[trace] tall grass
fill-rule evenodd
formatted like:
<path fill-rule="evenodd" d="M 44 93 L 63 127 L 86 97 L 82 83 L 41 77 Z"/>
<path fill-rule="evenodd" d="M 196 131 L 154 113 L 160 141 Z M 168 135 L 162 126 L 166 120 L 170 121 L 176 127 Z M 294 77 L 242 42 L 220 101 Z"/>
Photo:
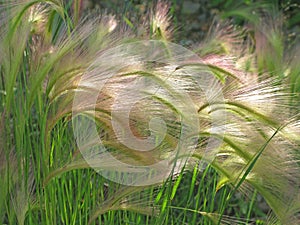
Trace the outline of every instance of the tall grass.
<path fill-rule="evenodd" d="M 296 57 L 288 56 L 284 46 L 284 38 L 277 20 L 270 16 L 264 24 L 254 22 L 252 31 L 221 23 L 215 24 L 207 40 L 195 47 L 194 52 L 200 56 L 200 60 L 182 58 L 168 41 L 172 38 L 171 18 L 168 12 L 168 4 L 160 1 L 144 21 L 139 21 L 148 28 L 133 25 L 126 17 L 124 24 L 111 15 L 94 15 L 81 19 L 80 1 L 40 0 L 7 1 L 1 2 L 0 54 L 1 141 L 0 150 L 0 221 L 4 224 L 238 224 L 258 223 L 260 219 L 267 224 L 298 224 L 300 220 L 300 185 L 299 148 L 300 144 L 299 99 L 299 68 Z M 115 161 L 101 160 L 102 153 L 92 154 L 99 147 L 93 136 L 87 136 L 89 129 L 75 133 L 72 127 L 79 121 L 96 121 L 97 131 L 110 155 L 122 162 L 133 166 L 148 165 L 168 159 L 176 165 L 164 173 L 162 182 L 144 182 L 148 185 L 131 186 L 114 182 L 99 175 L 94 169 L 124 172 L 127 168 L 116 168 Z M 122 112 L 136 100 L 124 91 L 129 84 L 139 84 L 141 80 L 147 97 L 134 106 L 130 113 L 130 127 L 136 138 L 143 140 L 154 134 L 160 145 L 150 151 L 137 151 L 121 143 L 112 123 L 113 115 L 122 120 Z M 177 60 L 169 66 L 155 58 L 152 62 L 145 62 L 134 55 L 116 51 L 122 46 L 133 46 L 145 39 L 158 40 L 165 57 Z M 192 155 L 180 155 L 184 160 L 184 168 L 176 168 L 177 152 L 184 128 L 180 120 L 187 121 L 190 127 L 201 127 L 188 138 L 198 141 L 185 148 L 196 148 Z M 221 86 L 222 93 L 203 93 L 197 82 L 203 74 L 209 74 L 216 82 L 210 83 L 211 89 Z M 162 134 L 148 124 L 152 116 L 163 117 L 167 130 Z M 257 196 L 262 196 L 270 209 L 267 218 L 264 211 L 255 208 Z M 93 104 L 88 99 L 98 91 L 97 87 L 108 75 L 111 75 Z M 78 137 L 87 143 L 84 149 L 77 147 Z M 219 144 L 208 152 L 211 139 Z M 189 112 L 195 112 L 198 124 L 193 124 L 193 115 Z M 126 125 L 118 123 L 122 130 Z M 80 95 L 75 104 L 73 99 Z M 214 120 L 219 122 L 215 127 Z M 186 110 L 187 104 L 191 111 Z M 244 203 L 245 198 L 250 204 Z"/>

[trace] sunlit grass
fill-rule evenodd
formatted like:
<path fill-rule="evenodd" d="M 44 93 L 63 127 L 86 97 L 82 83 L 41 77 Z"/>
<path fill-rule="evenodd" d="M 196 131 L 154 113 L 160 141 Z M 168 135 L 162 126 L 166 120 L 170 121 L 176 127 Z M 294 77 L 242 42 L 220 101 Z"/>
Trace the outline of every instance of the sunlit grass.
<path fill-rule="evenodd" d="M 297 224 L 299 220 L 300 204 L 299 184 L 300 180 L 299 153 L 300 140 L 299 105 L 299 68 L 296 57 L 286 57 L 284 38 L 277 20 L 270 16 L 263 24 L 254 20 L 254 33 L 221 22 L 212 29 L 208 39 L 194 49 L 202 61 L 191 59 L 172 66 L 151 62 L 147 64 L 136 58 L 116 53 L 108 57 L 107 52 L 117 46 L 133 43 L 138 40 L 153 39 L 161 41 L 168 54 L 173 54 L 168 43 L 173 34 L 168 5 L 160 1 L 145 21 L 139 21 L 148 28 L 141 34 L 137 32 L 139 25 L 121 21 L 110 15 L 95 15 L 90 18 L 81 18 L 80 0 L 66 3 L 58 0 L 40 1 L 27 0 L 21 1 L 8 0 L 0 3 L 0 72 L 1 76 L 0 89 L 0 128 L 0 222 L 4 224 L 231 224 L 259 224 L 261 219 L 266 224 Z M 179 141 L 182 130 L 178 119 L 192 117 L 181 108 L 185 100 L 196 110 L 201 130 L 192 135 L 199 137 L 194 151 L 182 171 L 174 167 L 171 174 L 164 182 L 141 186 L 126 186 L 106 179 L 93 170 L 76 143 L 72 126 L 77 114 L 87 121 L 94 116 L 104 144 L 115 158 L 132 165 L 147 165 L 171 157 Z M 139 152 L 119 143 L 112 122 L 112 104 L 125 84 L 145 79 L 154 87 L 160 86 L 157 90 L 144 90 L 149 97 L 140 102 L 132 112 L 131 127 L 137 137 L 144 138 L 149 135 L 149 115 L 144 115 L 143 111 L 165 119 L 167 134 L 161 138 L 159 132 L 157 139 L 164 143 L 153 151 Z M 200 71 L 207 71 L 218 81 L 210 85 L 221 85 L 224 101 L 219 101 L 219 93 L 210 93 L 208 100 L 204 98 L 196 82 Z M 105 72 L 114 74 L 97 99 L 94 115 L 88 98 L 83 98 L 76 106 L 72 103 L 78 92 L 84 97 L 94 94 L 97 84 L 105 77 Z M 108 170 L 122 170 L 109 161 L 105 162 L 91 154 L 89 161 Z M 213 152 L 213 157 L 208 155 L 206 151 L 210 138 L 222 143 Z M 82 136 L 88 141 L 85 151 L 89 151 L 99 144 L 91 137 Z M 117 109 L 121 112 L 132 99 L 123 95 Z M 104 65 L 102 74 L 93 73 L 91 66 Z M 262 198 L 268 209 L 259 209 L 257 198 Z M 120 68 L 110 68 L 111 62 L 120 62 Z M 222 122 L 215 127 L 211 126 L 215 118 Z M 188 93 L 192 100 L 184 99 L 182 92 Z M 82 81 L 83 76 L 89 73 L 89 79 Z M 96 58 L 99 64 L 91 64 Z"/>

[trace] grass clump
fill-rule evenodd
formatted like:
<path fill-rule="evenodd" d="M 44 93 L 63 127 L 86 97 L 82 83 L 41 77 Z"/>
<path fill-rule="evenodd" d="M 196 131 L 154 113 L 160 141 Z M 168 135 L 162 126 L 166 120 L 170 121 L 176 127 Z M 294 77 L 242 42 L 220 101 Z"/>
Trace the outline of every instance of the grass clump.
<path fill-rule="evenodd" d="M 170 4 L 161 1 L 139 22 L 142 26 L 133 24 L 130 18 L 95 14 L 83 17 L 81 9 L 82 1 L 38 0 L 8 1 L 0 2 L 0 69 L 1 79 L 0 86 L 1 112 L 0 149 L 0 221 L 4 224 L 247 224 L 298 224 L 300 220 L 299 167 L 300 124 L 299 119 L 299 68 L 296 57 L 288 55 L 280 21 L 265 9 L 260 9 L 262 20 L 249 21 L 248 29 L 231 25 L 227 22 L 218 22 L 213 25 L 207 39 L 190 50 L 169 42 L 174 32 L 169 11 Z M 129 174 L 139 174 L 143 166 L 158 165 L 144 177 L 137 181 Z M 269 213 L 256 207 L 256 198 L 263 198 Z M 127 179 L 133 179 L 132 184 L 119 182 Z M 156 50 L 148 54 L 149 45 Z M 106 179 L 114 175 L 116 180 Z"/>

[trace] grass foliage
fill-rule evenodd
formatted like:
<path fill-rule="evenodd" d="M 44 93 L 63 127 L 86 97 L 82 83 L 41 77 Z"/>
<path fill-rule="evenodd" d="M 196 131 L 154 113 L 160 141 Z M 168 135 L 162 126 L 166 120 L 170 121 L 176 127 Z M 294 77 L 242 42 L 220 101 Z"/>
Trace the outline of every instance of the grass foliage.
<path fill-rule="evenodd" d="M 7 0 L 0 3 L 0 77 L 0 127 L 0 223 L 5 224 L 222 224 L 284 224 L 295 225 L 300 223 L 300 170 L 299 159 L 300 139 L 299 102 L 300 82 L 297 43 L 290 47 L 286 41 L 283 16 L 280 11 L 267 7 L 260 8 L 253 4 L 248 10 L 227 12 L 226 16 L 242 13 L 249 25 L 244 27 L 231 25 L 227 20 L 213 23 L 207 39 L 193 47 L 193 51 L 200 56 L 202 61 L 184 61 L 179 65 L 144 64 L 137 59 L 124 60 L 122 53 L 107 56 L 106 51 L 122 44 L 128 44 L 140 40 L 161 40 L 164 44 L 172 40 L 174 30 L 169 9 L 171 4 L 160 1 L 136 25 L 128 18 L 96 13 L 82 17 L 81 1 L 41 0 Z M 175 171 L 162 183 L 142 186 L 128 186 L 115 183 L 101 176 L 91 168 L 77 147 L 72 128 L 72 119 L 75 113 L 87 120 L 94 115 L 103 143 L 114 157 L 123 162 L 139 165 L 151 164 L 167 158 L 176 150 L 181 130 L 179 118 L 189 118 L 189 114 L 181 110 L 182 96 L 175 93 L 179 91 L 187 93 L 192 99 L 192 107 L 196 109 L 201 131 L 193 135 L 199 138 L 194 152 L 186 163 L 183 171 Z M 132 112 L 131 128 L 137 137 L 144 138 L 149 135 L 149 115 L 144 115 L 143 110 L 164 119 L 168 129 L 165 137 L 158 136 L 162 141 L 159 147 L 151 151 L 143 152 L 135 151 L 119 143 L 111 123 L 112 107 L 118 93 L 124 85 L 144 79 L 167 91 L 149 91 L 151 98 L 144 99 Z M 208 70 L 218 81 L 215 85 L 221 85 L 224 101 L 217 101 L 218 93 L 211 93 L 209 101 L 205 99 L 192 78 L 200 75 L 199 71 Z M 105 73 L 116 73 L 106 84 L 96 102 L 95 113 L 91 112 L 91 104 L 83 98 L 95 93 L 95 85 L 105 77 Z M 209 138 L 222 142 L 214 151 L 213 159 L 205 162 Z M 103 73 L 94 74 L 89 69 L 96 58 L 102 60 Z M 118 169 L 109 161 L 104 162 L 96 158 L 94 162 L 109 170 Z M 121 112 L 128 102 L 133 101 L 130 96 L 122 96 L 117 109 Z M 84 96 L 74 110 L 73 99 L 78 92 Z M 212 129 L 212 115 L 224 123 Z M 119 69 L 104 66 L 112 61 L 122 63 Z M 81 137 L 90 140 L 87 151 L 96 146 L 91 137 Z M 87 71 L 92 73 L 86 82 L 79 82 Z M 258 16 L 253 21 L 251 13 L 254 7 Z M 182 76 L 186 71 L 193 76 Z M 217 118 L 224 113 L 227 118 Z M 265 204 L 265 210 L 258 204 Z"/>

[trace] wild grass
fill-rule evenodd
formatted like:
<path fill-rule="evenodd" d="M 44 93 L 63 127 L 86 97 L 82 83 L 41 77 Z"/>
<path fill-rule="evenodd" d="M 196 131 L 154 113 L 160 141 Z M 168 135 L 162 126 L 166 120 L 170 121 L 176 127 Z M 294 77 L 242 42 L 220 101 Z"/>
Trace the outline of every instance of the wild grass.
<path fill-rule="evenodd" d="M 140 24 L 132 24 L 128 18 L 123 23 L 115 16 L 94 14 L 81 18 L 80 0 L 66 2 L 58 0 L 9 0 L 0 2 L 0 68 L 1 80 L 0 87 L 1 111 L 0 156 L 0 221 L 4 224 L 243 224 L 299 224 L 300 202 L 299 152 L 300 140 L 299 103 L 299 67 L 297 61 L 297 50 L 292 54 L 286 46 L 280 12 L 260 11 L 261 20 L 256 21 L 247 29 L 220 22 L 213 25 L 207 39 L 193 49 L 200 59 L 182 57 L 180 46 L 169 43 L 174 31 L 169 13 L 170 4 L 160 1 Z M 119 172 L 132 172 L 134 166 L 151 165 L 167 159 L 171 170 L 161 167 L 160 174 L 148 176 L 154 180 L 145 180 L 145 185 L 125 185 L 100 176 L 102 170 L 109 171 L 117 177 Z M 129 126 L 137 140 L 143 140 L 153 136 L 159 145 L 150 151 L 136 151 L 130 142 L 121 142 L 119 137 L 127 125 L 122 123 L 127 108 L 132 105 Z M 124 46 L 139 46 L 137 40 L 157 40 L 163 53 L 149 62 L 145 62 L 130 51 L 122 52 Z M 88 124 L 94 120 L 97 127 L 97 132 L 111 156 L 133 167 L 117 167 L 114 160 L 109 161 L 99 149 L 99 144 L 86 125 L 79 132 L 73 129 L 77 122 Z M 135 91 L 142 89 L 147 97 L 136 103 L 133 95 L 128 94 L 128 87 Z M 183 140 L 182 121 L 191 128 L 201 127 Z M 162 129 L 154 120 L 150 126 L 151 116 L 163 118 L 166 129 Z M 180 143 L 188 143 L 185 150 L 195 147 L 195 151 L 180 155 Z M 199 80 L 204 82 L 208 75 L 214 81 L 199 89 Z M 161 63 L 159 56 L 172 60 L 173 64 Z M 207 85 L 213 90 L 220 87 L 219 92 L 202 91 Z M 106 81 L 99 95 L 94 98 L 102 81 Z M 118 133 L 112 123 L 113 118 L 120 129 Z M 258 204 L 267 204 L 266 209 L 261 209 Z M 177 166 L 179 161 L 185 164 L 182 168 Z M 265 199 L 257 203 L 257 198 Z"/>

